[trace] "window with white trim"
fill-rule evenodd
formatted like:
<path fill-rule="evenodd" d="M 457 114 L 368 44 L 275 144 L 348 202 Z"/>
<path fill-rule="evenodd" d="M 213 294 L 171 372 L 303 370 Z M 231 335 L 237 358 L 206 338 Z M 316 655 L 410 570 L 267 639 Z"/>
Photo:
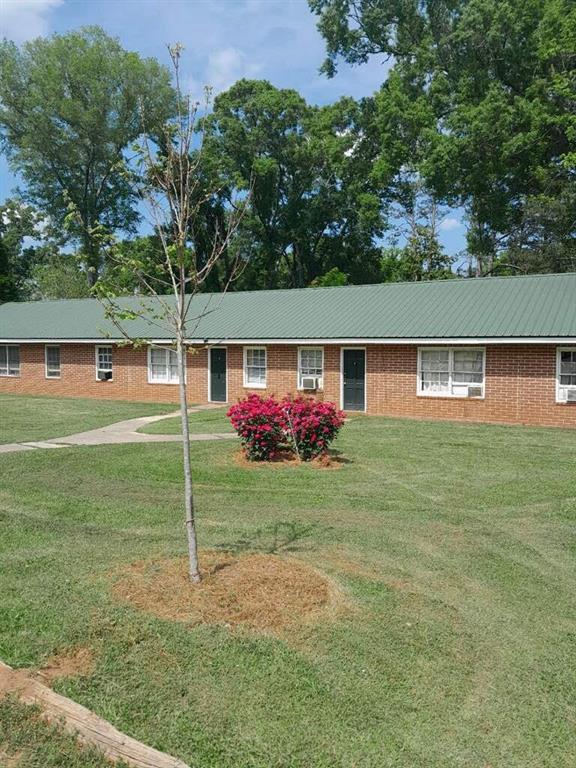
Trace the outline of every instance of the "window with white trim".
<path fill-rule="evenodd" d="M 45 372 L 46 378 L 60 378 L 61 372 L 60 349 L 60 345 L 45 345 Z"/>
<path fill-rule="evenodd" d="M 322 347 L 301 347 L 298 351 L 298 389 L 322 389 L 323 383 L 324 351 Z M 304 379 L 316 379 L 316 386 L 311 387 L 303 385 L 309 381 L 304 382 Z"/>
<path fill-rule="evenodd" d="M 112 346 L 96 346 L 96 378 L 100 381 L 107 381 L 112 380 L 113 376 Z"/>
<path fill-rule="evenodd" d="M 148 379 L 149 383 L 160 383 L 175 384 L 179 383 L 177 353 L 172 349 L 161 347 L 149 347 L 148 358 Z"/>
<path fill-rule="evenodd" d="M 557 402 L 576 402 L 576 348 L 557 348 Z"/>
<path fill-rule="evenodd" d="M 0 376 L 8 377 L 15 376 L 20 376 L 20 349 L 18 345 L 0 345 Z"/>
<path fill-rule="evenodd" d="M 262 388 L 266 388 L 267 362 L 267 351 L 265 347 L 244 347 L 244 387 Z"/>
<path fill-rule="evenodd" d="M 429 396 L 464 397 L 484 397 L 485 375 L 485 350 L 477 348 L 446 348 L 419 348 L 418 353 L 418 394 Z"/>

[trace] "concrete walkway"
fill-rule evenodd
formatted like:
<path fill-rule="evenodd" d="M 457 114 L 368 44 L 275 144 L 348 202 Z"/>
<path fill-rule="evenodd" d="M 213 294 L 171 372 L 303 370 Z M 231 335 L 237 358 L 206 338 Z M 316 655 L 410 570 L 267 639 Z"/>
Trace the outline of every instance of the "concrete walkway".
<path fill-rule="evenodd" d="M 137 430 L 149 424 L 162 420 L 179 416 L 179 411 L 168 414 L 140 417 L 119 422 L 99 428 L 62 437 L 40 441 L 6 444 L 0 445 L 0 454 L 39 449 L 53 449 L 74 446 L 84 446 L 108 444 L 116 444 L 162 442 L 174 442 L 182 440 L 180 434 L 151 434 L 141 433 Z M 236 438 L 235 433 L 201 433 L 190 435 L 190 441 L 218 440 Z M 222 406 L 197 406 L 189 409 L 190 414 L 221 407 Z"/>

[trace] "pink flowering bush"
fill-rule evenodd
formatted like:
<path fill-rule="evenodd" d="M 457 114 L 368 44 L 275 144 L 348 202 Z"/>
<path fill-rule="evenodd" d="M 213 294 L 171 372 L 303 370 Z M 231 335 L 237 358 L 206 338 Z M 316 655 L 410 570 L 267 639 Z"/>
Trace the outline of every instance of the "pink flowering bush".
<path fill-rule="evenodd" d="M 227 414 L 233 427 L 240 437 L 243 448 L 247 458 L 253 461 L 269 460 L 274 458 L 285 438 L 285 421 L 284 414 L 278 402 L 273 397 L 263 398 L 254 392 L 230 408 Z"/>
<path fill-rule="evenodd" d="M 317 401 L 312 398 L 298 397 L 285 397 L 280 403 L 273 397 L 264 398 L 257 394 L 250 394 L 229 409 L 227 414 L 234 428 L 240 437 L 246 457 L 253 461 L 272 460 L 280 450 L 288 450 L 294 453 L 303 461 L 308 461 L 327 452 L 330 445 L 337 435 L 344 422 L 344 414 L 335 407 L 334 403 Z"/>
<path fill-rule="evenodd" d="M 344 423 L 344 414 L 336 408 L 335 403 L 318 401 L 313 398 L 297 397 L 298 398 L 285 397 L 280 404 L 285 420 L 286 442 L 297 454 L 301 460 L 308 461 L 326 452 Z"/>

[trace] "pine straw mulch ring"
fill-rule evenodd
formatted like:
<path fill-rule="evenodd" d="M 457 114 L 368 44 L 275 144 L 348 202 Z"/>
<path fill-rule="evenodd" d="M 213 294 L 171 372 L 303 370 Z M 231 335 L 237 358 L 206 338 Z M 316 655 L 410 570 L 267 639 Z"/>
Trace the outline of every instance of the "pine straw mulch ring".
<path fill-rule="evenodd" d="M 291 466 L 295 467 L 299 466 L 306 465 L 319 469 L 340 469 L 344 465 L 350 463 L 350 460 L 342 456 L 338 451 L 330 450 L 320 455 L 309 461 L 303 461 L 296 456 L 292 451 L 286 450 L 280 451 L 271 459 L 259 461 L 249 460 L 241 449 L 234 456 L 236 463 L 243 467 L 256 468 L 270 466 L 278 467 Z"/>
<path fill-rule="evenodd" d="M 236 556 L 229 553 L 206 551 L 199 555 L 203 579 L 199 585 L 191 585 L 188 578 L 186 558 L 137 562 L 116 573 L 112 590 L 116 597 L 141 610 L 162 618 L 185 622 L 193 625 L 204 624 L 238 627 L 277 635 L 290 628 L 309 621 L 319 620 L 329 614 L 342 602 L 338 587 L 331 579 L 297 559 L 268 554 L 244 554 Z"/>

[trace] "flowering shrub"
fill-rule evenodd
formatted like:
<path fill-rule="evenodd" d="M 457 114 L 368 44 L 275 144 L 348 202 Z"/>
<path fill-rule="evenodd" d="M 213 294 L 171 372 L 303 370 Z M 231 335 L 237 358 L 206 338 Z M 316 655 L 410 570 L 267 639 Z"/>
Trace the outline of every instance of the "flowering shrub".
<path fill-rule="evenodd" d="M 264 398 L 254 393 L 249 395 L 243 400 L 232 406 L 227 413 L 232 425 L 240 437 L 247 458 L 254 461 L 270 460 L 275 456 L 281 444 L 284 440 L 285 419 L 284 414 L 278 402 L 272 397 Z"/>
<path fill-rule="evenodd" d="M 227 414 L 234 428 L 240 437 L 246 457 L 253 461 L 272 460 L 282 448 L 295 453 L 301 460 L 308 461 L 326 452 L 344 423 L 344 415 L 333 403 L 317 401 L 312 398 L 299 397 L 295 398 L 285 397 L 280 403 L 272 397 L 264 398 L 256 394 L 250 394 L 229 409 Z"/>
<path fill-rule="evenodd" d="M 295 451 L 301 460 L 308 461 L 326 452 L 331 443 L 344 423 L 344 414 L 331 402 L 316 401 L 312 398 L 296 397 L 298 398 L 285 397 L 280 404 L 285 418 L 285 428 L 288 445 Z"/>

